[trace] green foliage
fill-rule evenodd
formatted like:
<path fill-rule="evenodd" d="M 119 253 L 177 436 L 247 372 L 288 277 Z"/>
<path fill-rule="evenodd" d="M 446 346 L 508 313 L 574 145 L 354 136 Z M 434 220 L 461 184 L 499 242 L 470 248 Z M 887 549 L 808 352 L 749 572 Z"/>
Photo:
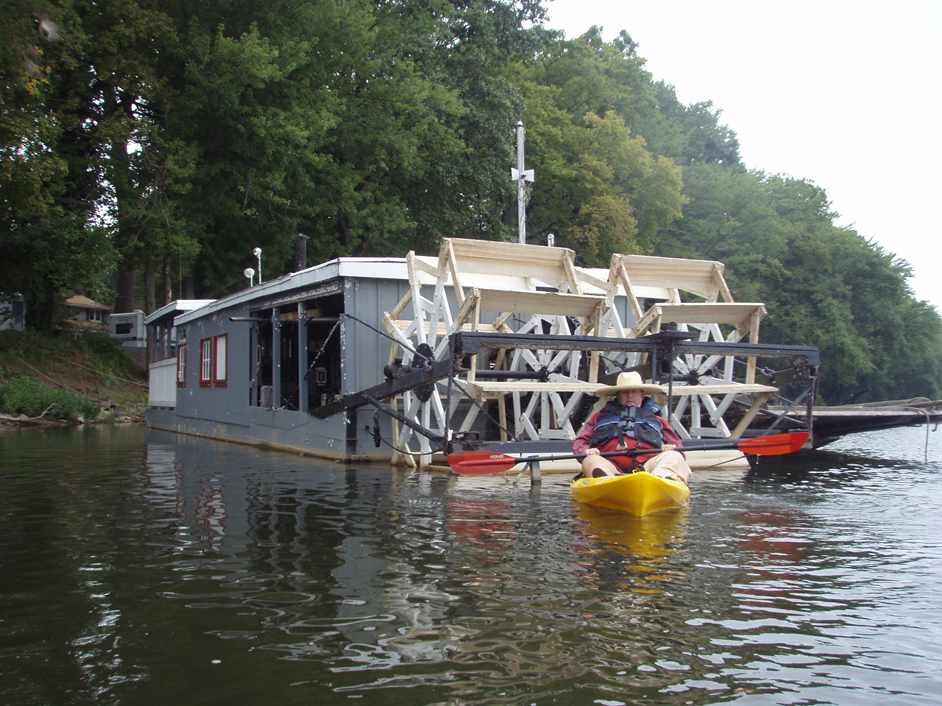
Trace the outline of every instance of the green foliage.
<path fill-rule="evenodd" d="M 0 32 L 0 272 L 4 289 L 27 293 L 31 324 L 49 328 L 63 293 L 78 289 L 123 308 L 159 306 L 166 296 L 221 296 L 245 284 L 241 273 L 257 244 L 265 250 L 266 279 L 289 270 L 295 233 L 310 235 L 310 257 L 399 254 L 411 248 L 431 253 L 443 235 L 512 240 L 516 230 L 516 196 L 509 175 L 516 120 L 526 121 L 528 165 L 538 172 L 527 214 L 533 242 L 553 231 L 559 244 L 575 248 L 582 264 L 606 266 L 612 252 L 643 252 L 724 260 L 736 298 L 769 303 L 764 340 L 818 344 L 824 354 L 823 396 L 831 402 L 942 393 L 942 324 L 936 311 L 910 293 L 908 266 L 854 231 L 836 226 L 824 191 L 809 182 L 746 171 L 740 161 L 738 139 L 710 102 L 683 105 L 670 85 L 654 81 L 628 32 L 607 43 L 597 27 L 572 40 L 545 29 L 543 0 L 333 0 L 233 3 L 228 0 L 9 0 Z"/>
<path fill-rule="evenodd" d="M 7 331 L 0 332 L 0 364 L 9 363 L 14 367 L 16 362 L 22 361 L 46 370 L 58 363 L 67 367 L 71 360 L 73 365 L 79 361 L 86 368 L 90 367 L 101 377 L 132 379 L 139 378 L 140 374 L 132 361 L 116 341 L 105 333 L 85 332 L 79 334 L 65 333 L 46 334 L 32 329 L 23 332 Z"/>
<path fill-rule="evenodd" d="M 727 278 L 739 301 L 765 301 L 770 314 L 763 324 L 764 341 L 817 345 L 822 352 L 823 370 L 820 391 L 824 400 L 837 403 L 881 399 L 899 399 L 922 395 L 937 398 L 942 396 L 942 323 L 932 306 L 915 300 L 907 283 L 910 273 L 908 265 L 854 231 L 836 226 L 825 192 L 813 183 L 713 165 L 699 165 L 686 170 L 686 192 L 690 200 L 684 217 L 656 247 L 657 254 L 718 259 L 727 264 Z"/>
<path fill-rule="evenodd" d="M 559 244 L 574 248 L 586 265 L 606 266 L 612 252 L 645 252 L 651 249 L 658 231 L 681 216 L 684 201 L 680 168 L 670 158 L 653 156 L 643 138 L 632 135 L 622 115 L 613 109 L 574 115 L 561 108 L 569 79 L 557 66 L 552 75 L 559 85 L 542 85 L 532 79 L 543 70 L 538 69 L 525 73 L 517 81 L 524 98 L 524 117 L 526 121 L 530 160 L 539 166 L 540 188 L 534 191 L 528 206 L 528 229 L 537 241 L 548 232 L 557 233 Z M 587 97 L 580 92 L 579 107 L 586 103 Z"/>
<path fill-rule="evenodd" d="M 98 411 L 97 405 L 88 399 L 70 392 L 49 387 L 29 377 L 19 376 L 0 386 L 0 410 L 9 414 L 24 414 L 31 417 L 44 416 L 51 419 L 78 420 L 94 418 Z"/>

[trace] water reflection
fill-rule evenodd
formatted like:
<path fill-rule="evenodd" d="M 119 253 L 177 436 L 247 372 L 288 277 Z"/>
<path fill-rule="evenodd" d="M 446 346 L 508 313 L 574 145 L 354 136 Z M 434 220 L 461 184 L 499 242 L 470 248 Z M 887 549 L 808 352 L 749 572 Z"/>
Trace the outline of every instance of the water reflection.
<path fill-rule="evenodd" d="M 942 566 L 942 524 L 932 508 L 942 497 L 938 468 L 834 454 L 751 471 L 698 475 L 689 510 L 638 518 L 572 505 L 566 484 L 551 476 L 538 491 L 501 479 L 458 479 L 377 468 L 354 469 L 201 440 L 128 431 L 46 435 L 42 445 L 0 436 L 0 576 L 0 667 L 9 703 L 328 703 L 363 697 L 375 703 L 679 703 L 743 699 L 759 702 L 929 702 L 942 687 L 935 644 L 942 635 L 942 606 L 935 585 Z"/>
<path fill-rule="evenodd" d="M 629 590 L 636 593 L 655 595 L 663 592 L 668 581 L 680 578 L 671 574 L 669 559 L 677 547 L 683 543 L 686 532 L 688 514 L 686 508 L 675 511 L 656 513 L 641 518 L 579 504 L 576 508 L 576 516 L 580 521 L 578 526 L 586 540 L 584 555 L 592 558 L 592 563 L 596 568 L 596 579 L 593 583 L 598 590 Z"/>

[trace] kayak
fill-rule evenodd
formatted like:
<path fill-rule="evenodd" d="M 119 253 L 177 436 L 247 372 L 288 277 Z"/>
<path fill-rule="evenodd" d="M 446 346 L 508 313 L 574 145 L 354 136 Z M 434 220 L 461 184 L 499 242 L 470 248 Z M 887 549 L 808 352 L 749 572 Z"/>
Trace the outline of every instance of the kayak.
<path fill-rule="evenodd" d="M 690 492 L 689 487 L 681 481 L 665 479 L 640 470 L 640 472 L 599 478 L 582 478 L 572 481 L 570 488 L 574 500 L 586 505 L 624 512 L 639 516 L 655 512 L 683 507 L 688 503 Z"/>

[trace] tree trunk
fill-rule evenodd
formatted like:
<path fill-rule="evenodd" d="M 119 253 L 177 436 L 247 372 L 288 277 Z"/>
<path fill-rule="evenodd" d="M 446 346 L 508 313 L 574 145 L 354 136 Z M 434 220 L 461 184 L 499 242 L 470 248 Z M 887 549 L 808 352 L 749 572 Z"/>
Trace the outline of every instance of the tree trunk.
<path fill-rule="evenodd" d="M 108 144 L 110 166 L 108 175 L 115 192 L 117 222 L 116 245 L 121 255 L 121 261 L 118 272 L 115 311 L 120 312 L 132 311 L 136 308 L 137 258 L 137 234 L 131 217 L 136 196 L 131 180 L 130 161 L 127 151 L 127 133 L 122 130 L 115 130 Z M 133 120 L 133 99 L 127 98 L 123 100 L 118 96 L 116 87 L 108 86 L 103 89 L 107 112 L 112 120 L 127 120 L 126 126 L 130 131 L 130 124 Z"/>
<path fill-rule="evenodd" d="M 173 290 L 171 273 L 171 269 L 169 263 L 169 258 L 165 256 L 162 261 L 162 275 L 161 280 L 162 290 L 159 299 L 162 303 L 161 305 L 165 304 L 173 300 Z"/>
<path fill-rule="evenodd" d="M 137 272 L 130 263 L 129 258 L 124 257 L 118 272 L 117 281 L 117 295 L 115 303 L 115 313 L 134 311 L 136 307 L 136 300 L 135 293 L 137 278 Z"/>
<path fill-rule="evenodd" d="M 157 283 L 152 262 L 149 257 L 145 266 L 144 276 L 145 282 L 145 310 L 148 314 L 152 312 L 157 308 L 156 303 L 157 299 L 155 295 Z"/>

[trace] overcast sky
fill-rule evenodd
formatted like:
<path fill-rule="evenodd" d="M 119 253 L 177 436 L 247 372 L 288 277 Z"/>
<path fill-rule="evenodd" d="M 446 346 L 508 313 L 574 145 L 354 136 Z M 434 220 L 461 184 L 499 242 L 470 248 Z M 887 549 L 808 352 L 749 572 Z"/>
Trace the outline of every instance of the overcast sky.
<path fill-rule="evenodd" d="M 574 38 L 593 25 L 603 26 L 606 40 L 626 28 L 655 77 L 674 85 L 682 102 L 710 100 L 722 111 L 722 120 L 738 133 L 742 158 L 748 167 L 809 179 L 826 189 L 841 225 L 849 225 L 911 263 L 915 275 L 911 282 L 916 295 L 933 303 L 942 313 L 942 125 L 942 0 L 901 0 L 882 2 L 832 0 L 773 2 L 754 0 L 646 0 L 555 0 L 549 3 L 550 24 Z"/>

